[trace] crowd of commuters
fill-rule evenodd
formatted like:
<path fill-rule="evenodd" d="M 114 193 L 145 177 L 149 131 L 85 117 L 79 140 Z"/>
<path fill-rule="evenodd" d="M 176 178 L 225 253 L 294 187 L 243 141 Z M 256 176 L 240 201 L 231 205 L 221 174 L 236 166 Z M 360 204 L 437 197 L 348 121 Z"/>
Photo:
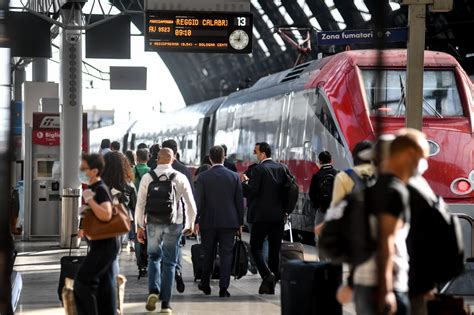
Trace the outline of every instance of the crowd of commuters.
<path fill-rule="evenodd" d="M 135 154 L 128 150 L 125 155 L 119 152 L 120 144 L 106 140 L 102 142 L 100 154 L 84 155 L 81 166 L 82 179 L 90 188 L 83 193 L 85 203 L 90 206 L 98 218 L 109 219 L 113 202 L 119 202 L 128 206 L 136 228 L 129 233 L 129 240 L 145 246 L 148 258 L 148 295 L 146 301 L 146 310 L 153 311 L 160 300 L 162 313 L 171 313 L 172 288 L 175 282 L 179 293 L 186 289 L 182 278 L 181 249 L 186 235 L 200 234 L 204 253 L 201 279 L 198 287 L 206 296 L 211 294 L 210 282 L 217 253 L 220 261 L 219 297 L 231 297 L 229 290 L 235 236 L 241 234 L 244 223 L 244 197 L 247 205 L 247 218 L 250 234 L 250 254 L 262 279 L 259 294 L 274 294 L 276 285 L 280 278 L 280 251 L 287 217 L 283 191 L 288 185 L 287 167 L 273 160 L 271 146 L 263 141 L 254 146 L 255 163 L 239 175 L 236 166 L 227 159 L 227 147 L 223 145 L 212 147 L 193 177 L 187 167 L 179 161 L 177 141 L 170 140 L 149 147 L 140 143 Z M 325 226 L 325 218 L 347 195 L 367 190 L 365 206 L 376 220 L 371 220 L 371 229 L 377 242 L 377 250 L 366 262 L 352 267 L 346 284 L 338 290 L 337 298 L 341 303 L 354 302 L 357 314 L 425 314 L 427 305 L 419 300 L 410 307 L 409 290 L 409 259 L 406 242 L 410 227 L 410 207 L 417 207 L 411 203 L 408 183 L 427 169 L 428 143 L 423 133 L 406 128 L 393 136 L 382 136 L 375 145 L 367 140 L 355 145 L 352 151 L 353 167 L 342 171 L 336 169 L 330 152 L 322 151 L 318 157 L 319 171 L 313 175 L 309 192 L 309 197 L 315 210 L 315 229 L 316 243 Z M 114 287 L 114 276 L 118 271 L 118 254 L 121 247 L 119 240 L 90 241 L 90 250 L 74 284 L 79 314 L 114 314 L 116 307 L 115 297 L 110 294 Z M 327 259 L 320 254 L 319 260 Z"/>

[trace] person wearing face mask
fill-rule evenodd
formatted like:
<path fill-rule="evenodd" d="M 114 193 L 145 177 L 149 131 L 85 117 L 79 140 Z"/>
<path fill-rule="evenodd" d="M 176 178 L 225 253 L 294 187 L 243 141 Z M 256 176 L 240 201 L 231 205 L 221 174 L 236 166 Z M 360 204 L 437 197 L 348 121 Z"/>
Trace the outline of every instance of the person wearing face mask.
<path fill-rule="evenodd" d="M 77 311 L 78 315 L 111 315 L 116 314 L 117 309 L 116 292 L 116 284 L 113 266 L 119 250 L 120 244 L 117 237 L 101 240 L 90 240 L 90 249 L 76 276 L 74 283 L 74 292 Z M 102 156 L 98 154 L 83 154 L 80 169 L 81 171 L 80 176 L 81 182 L 88 184 L 88 189 L 83 191 L 82 195 L 85 203 L 99 220 L 106 222 L 112 218 L 112 198 L 110 195 L 108 187 L 102 182 L 100 176 L 104 169 L 104 160 Z"/>
<path fill-rule="evenodd" d="M 357 314 L 364 315 L 389 314 L 405 315 L 410 313 L 410 304 L 408 296 L 408 282 L 409 260 L 407 249 L 406 240 L 410 226 L 410 216 L 409 193 L 407 185 L 411 177 L 417 174 L 418 167 L 420 160 L 427 157 L 429 153 L 429 145 L 423 133 L 413 129 L 402 129 L 390 145 L 389 156 L 375 185 L 367 190 L 366 202 L 369 212 L 377 220 L 371 220 L 377 247 L 375 254 L 366 261 L 355 268 L 354 275 L 354 301 Z"/>
<path fill-rule="evenodd" d="M 279 276 L 279 263 L 281 244 L 283 236 L 284 220 L 285 216 L 283 194 L 284 187 L 287 183 L 287 177 L 285 169 L 281 164 L 273 161 L 271 157 L 272 151 L 270 145 L 265 142 L 256 143 L 254 152 L 260 163 L 256 166 L 252 168 L 251 176 L 249 179 L 246 175 L 242 175 L 243 187 L 244 195 L 248 197 L 250 201 L 249 207 L 248 220 L 252 224 L 250 240 L 251 253 L 256 262 L 257 268 L 263 280 L 259 290 L 259 294 L 274 294 L 274 288 Z M 269 249 L 268 260 L 268 265 L 265 260 L 263 252 L 263 245 L 266 238 L 268 238 Z"/>

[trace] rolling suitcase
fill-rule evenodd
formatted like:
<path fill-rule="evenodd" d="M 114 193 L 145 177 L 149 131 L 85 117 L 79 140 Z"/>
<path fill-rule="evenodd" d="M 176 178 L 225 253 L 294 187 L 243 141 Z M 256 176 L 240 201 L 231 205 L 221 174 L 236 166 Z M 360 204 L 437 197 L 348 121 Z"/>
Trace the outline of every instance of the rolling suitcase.
<path fill-rule="evenodd" d="M 304 260 L 304 248 L 303 244 L 297 242 L 293 242 L 293 236 L 292 232 L 291 223 L 289 219 L 288 219 L 287 223 L 289 228 L 290 240 L 290 242 L 284 242 L 281 244 L 280 257 L 280 271 L 284 265 L 290 260 Z"/>
<path fill-rule="evenodd" d="M 290 260 L 283 266 L 281 274 L 281 303 L 282 315 L 343 315 L 342 307 L 336 299 L 336 293 L 338 288 L 342 282 L 342 266 L 321 262 L 308 262 L 297 260 Z"/>
<path fill-rule="evenodd" d="M 71 256 L 72 248 L 72 239 L 78 235 L 74 234 L 71 237 L 71 243 L 68 256 L 63 256 L 60 261 L 61 270 L 60 271 L 60 275 L 57 293 L 60 301 L 62 302 L 62 296 L 63 288 L 65 284 L 65 278 L 75 279 L 75 277 L 81 265 L 85 258 L 85 256 Z"/>
<path fill-rule="evenodd" d="M 197 236 L 197 241 L 198 243 L 191 246 L 191 257 L 193 268 L 194 278 L 194 282 L 201 279 L 202 273 L 202 268 L 204 257 L 204 250 L 200 240 L 200 236 Z M 219 279 L 220 277 L 219 261 L 219 257 L 216 253 L 214 265 L 214 269 L 212 275 L 212 279 Z"/>

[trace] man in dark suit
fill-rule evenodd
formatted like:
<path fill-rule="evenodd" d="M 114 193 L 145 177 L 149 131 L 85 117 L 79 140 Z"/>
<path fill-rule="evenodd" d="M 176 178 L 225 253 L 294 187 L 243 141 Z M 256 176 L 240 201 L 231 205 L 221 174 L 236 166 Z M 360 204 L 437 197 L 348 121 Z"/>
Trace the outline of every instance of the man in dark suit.
<path fill-rule="evenodd" d="M 191 173 L 184 163 L 180 162 L 177 157 L 178 155 L 178 146 L 176 141 L 172 139 L 168 139 L 162 143 L 162 148 L 168 148 L 172 150 L 174 154 L 174 160 L 172 164 L 172 168 L 179 172 L 183 174 L 187 177 L 193 191 L 194 186 Z M 178 292 L 183 293 L 185 289 L 184 281 L 182 275 L 182 251 L 180 245 L 179 249 L 178 258 L 175 275 L 176 287 Z M 180 200 L 180 210 L 185 214 L 184 202 Z M 184 244 L 185 236 L 182 239 L 182 244 Z"/>
<path fill-rule="evenodd" d="M 237 172 L 236 164 L 228 160 L 227 155 L 227 146 L 225 144 L 221 144 L 223 145 L 219 145 L 224 149 L 224 156 L 225 158 L 223 163 L 224 167 L 225 167 L 231 170 L 232 171 Z"/>
<path fill-rule="evenodd" d="M 259 161 L 259 165 L 252 168 L 252 175 L 249 179 L 246 175 L 242 175 L 244 195 L 251 200 L 249 205 L 248 222 L 252 223 L 250 243 L 251 251 L 256 263 L 259 272 L 263 280 L 259 290 L 259 294 L 274 294 L 274 289 L 277 278 L 279 275 L 279 260 L 281 244 L 283 236 L 284 220 L 285 215 L 283 198 L 287 177 L 284 167 L 271 159 L 271 149 L 268 143 L 262 142 L 255 145 L 254 153 Z M 268 238 L 269 246 L 268 266 L 265 261 L 262 250 L 265 238 Z"/>
<path fill-rule="evenodd" d="M 201 173 L 198 178 L 196 186 L 196 198 L 197 206 L 196 231 L 201 233 L 202 244 L 204 249 L 204 258 L 201 282 L 198 287 L 207 295 L 211 294 L 210 280 L 214 262 L 217 245 L 219 246 L 220 266 L 220 288 L 219 297 L 230 297 L 228 290 L 232 267 L 234 238 L 237 232 L 241 234 L 241 228 L 243 225 L 243 195 L 241 183 L 238 175 L 223 166 L 224 156 L 224 149 L 220 146 L 215 146 L 210 149 L 210 159 L 212 164 L 212 168 Z"/>

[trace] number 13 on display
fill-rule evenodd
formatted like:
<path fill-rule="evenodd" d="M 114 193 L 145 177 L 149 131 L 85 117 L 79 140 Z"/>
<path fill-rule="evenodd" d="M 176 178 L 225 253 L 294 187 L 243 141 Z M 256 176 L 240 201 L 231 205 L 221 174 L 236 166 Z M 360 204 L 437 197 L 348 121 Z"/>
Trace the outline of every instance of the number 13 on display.
<path fill-rule="evenodd" d="M 247 21 L 246 17 L 237 17 L 237 26 L 245 26 L 247 25 Z"/>

